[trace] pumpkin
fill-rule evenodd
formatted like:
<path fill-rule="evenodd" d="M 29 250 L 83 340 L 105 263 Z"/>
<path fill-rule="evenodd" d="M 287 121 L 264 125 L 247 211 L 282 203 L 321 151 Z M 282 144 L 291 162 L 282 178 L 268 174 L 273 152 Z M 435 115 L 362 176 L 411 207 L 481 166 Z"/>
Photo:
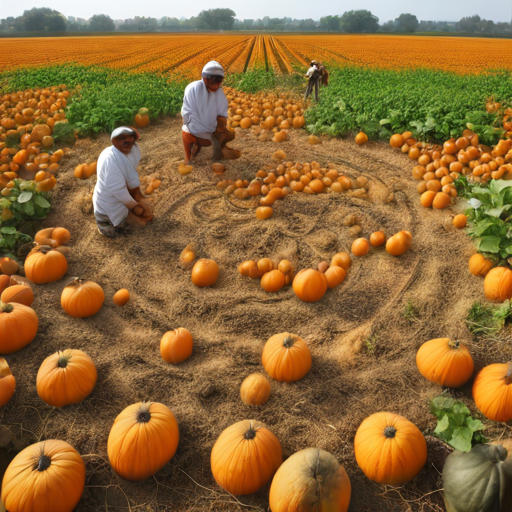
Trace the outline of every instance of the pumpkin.
<path fill-rule="evenodd" d="M 325 273 L 328 288 L 333 288 L 337 286 L 343 282 L 346 276 L 346 271 L 342 267 L 334 266 L 330 266 Z"/>
<path fill-rule="evenodd" d="M 455 388 L 459 387 L 466 383 L 470 378 L 473 372 L 474 366 L 473 360 L 466 346 L 457 341 L 453 341 L 448 338 L 441 338 L 437 339 L 433 339 L 424 343 L 417 352 L 416 361 L 418 369 L 422 375 L 430 381 L 446 387 Z"/>
<path fill-rule="evenodd" d="M 273 208 L 270 206 L 261 206 L 256 209 L 256 215 L 257 219 L 262 220 L 263 220 L 267 219 L 271 217 L 273 213 Z"/>
<path fill-rule="evenodd" d="M 344 468 L 333 455 L 326 451 L 316 448 L 308 448 L 295 453 L 286 460 L 279 468 L 272 481 L 269 498 L 269 504 L 271 512 L 318 512 L 322 511 L 347 512 L 351 496 L 351 484 L 348 476 Z"/>
<path fill-rule="evenodd" d="M 351 250 L 354 255 L 354 256 L 361 257 L 365 255 L 369 252 L 370 248 L 370 245 L 368 241 L 364 238 L 359 238 L 353 241 L 352 245 Z"/>
<path fill-rule="evenodd" d="M 48 246 L 38 246 L 29 253 L 25 262 L 25 274 L 29 280 L 36 284 L 44 284 L 53 282 L 62 278 L 66 273 L 68 266 L 66 258 L 64 255 Z"/>
<path fill-rule="evenodd" d="M 240 264 L 238 268 L 239 272 L 243 275 L 252 279 L 256 279 L 261 277 L 261 273 L 255 261 L 247 260 Z"/>
<path fill-rule="evenodd" d="M 82 280 L 78 278 L 74 278 L 64 289 L 61 295 L 61 305 L 65 312 L 69 315 L 76 318 L 83 318 L 91 316 L 97 313 L 102 307 L 105 297 L 103 290 L 96 282 Z"/>
<path fill-rule="evenodd" d="M 386 239 L 384 232 L 380 231 L 379 231 L 372 233 L 370 236 L 370 244 L 375 247 L 381 246 L 385 243 Z"/>
<path fill-rule="evenodd" d="M 299 299 L 306 302 L 315 302 L 321 299 L 324 295 L 328 287 L 325 275 L 313 269 L 303 269 L 297 273 L 293 281 L 293 290 Z"/>
<path fill-rule="evenodd" d="M 397 148 L 401 147 L 405 144 L 405 140 L 401 134 L 393 134 L 390 139 L 390 143 L 391 147 Z"/>
<path fill-rule="evenodd" d="M 266 291 L 271 293 L 276 292 L 283 288 L 285 284 L 285 276 L 279 269 L 274 269 L 264 274 L 261 279 L 260 283 L 262 288 Z"/>
<path fill-rule="evenodd" d="M 327 270 L 330 266 L 328 262 L 326 261 L 322 261 L 318 264 L 317 269 L 318 271 L 324 274 L 325 274 Z"/>
<path fill-rule="evenodd" d="M 183 250 L 180 255 L 179 260 L 181 266 L 183 267 L 187 267 L 191 265 L 196 259 L 196 256 L 194 248 L 194 244 L 188 244 Z"/>
<path fill-rule="evenodd" d="M 0 301 L 0 354 L 9 354 L 20 350 L 30 343 L 35 338 L 38 328 L 38 317 L 34 310 L 24 305 L 16 303 L 9 303 L 5 304 Z"/>
<path fill-rule="evenodd" d="M 290 261 L 288 260 L 281 260 L 278 265 L 278 270 L 280 270 L 283 274 L 287 275 L 291 273 L 293 271 L 293 267 Z"/>
<path fill-rule="evenodd" d="M 368 136 L 363 132 L 361 132 L 357 134 L 355 138 L 355 141 L 357 145 L 361 145 L 365 144 L 368 140 Z"/>
<path fill-rule="evenodd" d="M 11 286 L 11 281 L 10 276 L 1 274 L 3 275 L 0 275 L 0 294 L 2 294 L 4 290 L 10 286 Z"/>
<path fill-rule="evenodd" d="M 458 229 L 461 229 L 465 227 L 467 223 L 467 216 L 464 214 L 457 214 L 459 215 L 455 215 L 452 221 L 453 225 Z"/>
<path fill-rule="evenodd" d="M 200 259 L 195 263 L 193 267 L 191 276 L 192 282 L 195 286 L 200 287 L 205 287 L 214 285 L 217 281 L 219 272 L 219 268 L 216 262 L 212 260 L 208 259 Z"/>
<path fill-rule="evenodd" d="M 18 271 L 19 267 L 18 263 L 10 258 L 6 257 L 0 259 L 0 270 L 2 273 L 10 276 L 16 274 Z"/>
<path fill-rule="evenodd" d="M 455 451 L 447 457 L 443 470 L 444 499 L 447 512 L 461 512 L 508 511 L 512 510 L 512 459 L 507 460 L 507 449 L 502 445 L 486 445 L 478 444 L 468 452 Z"/>
<path fill-rule="evenodd" d="M 221 174 L 225 172 L 225 168 L 224 164 L 217 162 L 218 163 L 213 163 L 211 169 L 212 167 L 212 171 L 216 174 Z"/>
<path fill-rule="evenodd" d="M 70 512 L 74 511 L 84 491 L 86 471 L 84 462 L 78 452 L 69 444 L 60 440 L 46 440 L 29 446 L 17 454 L 7 468 L 3 477 L 1 498 L 7 510 L 14 512 Z"/>
<path fill-rule="evenodd" d="M 148 126 L 150 122 L 150 119 L 148 114 L 144 114 L 138 113 L 135 116 L 134 121 L 137 127 L 142 128 Z"/>
<path fill-rule="evenodd" d="M 47 244 L 47 240 L 51 240 L 55 241 L 55 247 L 65 245 L 69 242 L 71 236 L 69 231 L 64 228 L 58 227 L 56 228 L 47 228 L 40 231 L 36 233 L 34 240 L 37 244 L 42 245 L 53 245 L 51 244 Z"/>
<path fill-rule="evenodd" d="M 485 276 L 493 266 L 493 262 L 485 257 L 480 253 L 476 253 L 470 257 L 468 265 L 469 265 L 469 269 L 470 273 L 476 276 L 480 275 Z"/>
<path fill-rule="evenodd" d="M 116 418 L 109 434 L 107 446 L 107 451 L 111 466 L 117 474 L 126 480 L 133 481 L 139 481 L 144 480 L 152 476 L 171 460 L 175 453 L 179 442 L 179 431 L 177 422 L 172 412 L 166 405 L 155 402 L 139 402 L 124 409 Z"/>
<path fill-rule="evenodd" d="M 15 379 L 6 360 L 0 356 L 0 407 L 8 403 L 14 393 L 15 389 Z"/>
<path fill-rule="evenodd" d="M 432 204 L 433 207 L 437 209 L 443 209 L 447 207 L 451 204 L 451 200 L 452 200 L 451 196 L 447 194 L 444 192 L 438 192 L 434 198 Z"/>
<path fill-rule="evenodd" d="M 253 373 L 247 377 L 243 382 L 240 389 L 240 395 L 243 402 L 249 405 L 264 405 L 268 400 L 271 393 L 271 387 L 270 383 L 266 377 L 260 373 Z"/>
<path fill-rule="evenodd" d="M 97 379 L 97 371 L 93 361 L 89 356 L 80 350 L 74 349 L 67 349 L 48 356 L 43 362 L 38 370 L 36 382 L 37 391 L 40 398 L 49 405 L 57 407 L 78 403 L 85 399 L 94 389 Z"/>
<path fill-rule="evenodd" d="M 334 255 L 331 261 L 331 266 L 337 266 L 342 267 L 347 272 L 351 265 L 351 259 L 349 254 L 345 252 L 341 252 Z"/>
<path fill-rule="evenodd" d="M 178 168 L 178 170 L 179 174 L 183 176 L 188 174 L 192 172 L 193 170 L 193 166 L 189 165 L 184 165 L 186 164 L 181 163 Z"/>
<path fill-rule="evenodd" d="M 189 358 L 193 350 L 193 339 L 191 333 L 185 328 L 179 328 L 165 333 L 160 342 L 160 352 L 163 359 L 168 363 L 177 364 Z"/>
<path fill-rule="evenodd" d="M 390 254 L 395 256 L 399 256 L 405 253 L 411 246 L 412 242 L 412 238 L 411 234 L 407 231 L 401 231 L 389 238 L 386 243 L 386 251 Z"/>
<path fill-rule="evenodd" d="M 502 422 L 506 422 L 512 420 L 512 363 L 504 364 L 492 364 L 482 369 L 478 374 L 474 381 L 472 390 L 475 403 L 479 410 L 488 418 L 493 421 Z"/>
<path fill-rule="evenodd" d="M 119 289 L 113 296 L 113 301 L 116 306 L 121 307 L 125 305 L 130 299 L 130 292 L 126 289 Z"/>
<path fill-rule="evenodd" d="M 33 303 L 34 297 L 33 291 L 30 287 L 23 285 L 14 285 L 9 287 L 3 291 L 0 298 L 1 302 L 6 303 L 18 303 L 29 307 Z"/>
<path fill-rule="evenodd" d="M 261 258 L 257 263 L 257 267 L 259 271 L 262 275 L 274 269 L 274 265 L 271 259 L 269 258 Z"/>
<path fill-rule="evenodd" d="M 487 299 L 492 302 L 503 302 L 508 299 L 512 298 L 512 271 L 505 267 L 494 267 L 485 275 L 484 284 L 484 291 Z"/>
<path fill-rule="evenodd" d="M 308 373 L 312 365 L 311 353 L 305 341 L 297 335 L 286 332 L 275 335 L 268 339 L 264 347 L 262 355 L 262 364 L 269 375 L 276 380 L 280 381 L 291 382 L 302 379 Z"/>
<path fill-rule="evenodd" d="M 401 485 L 413 479 L 422 470 L 427 458 L 427 447 L 425 439 L 417 427 L 405 418 L 396 414 L 385 412 L 380 412 L 371 415 L 362 422 L 356 433 L 354 441 L 354 449 L 357 463 L 368 478 L 381 484 L 394 485 Z"/>
<path fill-rule="evenodd" d="M 43 137 L 52 135 L 52 130 L 48 125 L 44 124 L 38 124 L 36 125 L 35 125 L 31 132 L 31 142 L 41 142 L 43 138 Z"/>
<path fill-rule="evenodd" d="M 280 443 L 273 433 L 268 430 L 265 425 L 255 420 L 244 420 L 234 424 L 224 430 L 214 444 L 211 454 L 211 469 L 214 477 L 218 484 L 230 493 L 236 495 L 245 495 L 254 493 L 270 481 L 282 462 L 282 449 Z"/>

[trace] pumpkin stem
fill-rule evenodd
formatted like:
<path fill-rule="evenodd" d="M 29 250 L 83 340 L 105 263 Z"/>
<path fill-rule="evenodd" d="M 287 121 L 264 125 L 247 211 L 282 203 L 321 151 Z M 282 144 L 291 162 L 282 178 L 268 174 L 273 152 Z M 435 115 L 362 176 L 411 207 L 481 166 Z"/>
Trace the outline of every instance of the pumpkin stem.
<path fill-rule="evenodd" d="M 291 348 L 293 345 L 295 341 L 295 337 L 292 335 L 288 335 L 283 341 L 283 346 L 287 348 Z"/>
<path fill-rule="evenodd" d="M 14 308 L 13 304 L 7 303 L 7 304 L 0 301 L 0 312 L 6 313 L 10 313 L 12 312 Z"/>
<path fill-rule="evenodd" d="M 51 459 L 46 455 L 42 453 L 38 461 L 36 468 L 39 472 L 45 471 L 46 470 L 50 467 L 51 463 Z"/>
<path fill-rule="evenodd" d="M 508 362 L 509 365 L 507 373 L 505 376 L 505 382 L 507 385 L 511 385 L 512 383 L 512 362 Z"/>
<path fill-rule="evenodd" d="M 391 426 L 388 426 L 384 431 L 384 436 L 389 439 L 391 439 L 395 437 L 397 431 L 395 427 Z"/>
<path fill-rule="evenodd" d="M 251 440 L 255 438 L 256 436 L 256 430 L 252 428 L 252 425 L 244 434 L 244 438 L 247 440 Z"/>
<path fill-rule="evenodd" d="M 51 246 L 47 245 L 38 245 L 36 244 L 35 250 L 44 254 L 46 254 L 52 250 L 54 249 Z"/>
<path fill-rule="evenodd" d="M 59 357 L 57 365 L 60 368 L 66 368 L 68 364 L 69 360 L 68 356 L 67 358 L 62 352 L 61 355 Z"/>
<path fill-rule="evenodd" d="M 140 423 L 147 423 L 149 422 L 151 418 L 151 414 L 149 410 L 151 403 L 152 402 L 143 402 L 137 414 L 137 421 Z"/>
<path fill-rule="evenodd" d="M 448 344 L 448 346 L 452 349 L 458 349 L 460 345 L 460 342 L 457 340 L 450 340 Z"/>
<path fill-rule="evenodd" d="M 85 281 L 79 277 L 73 277 L 65 286 L 65 287 L 74 286 L 79 286 Z"/>

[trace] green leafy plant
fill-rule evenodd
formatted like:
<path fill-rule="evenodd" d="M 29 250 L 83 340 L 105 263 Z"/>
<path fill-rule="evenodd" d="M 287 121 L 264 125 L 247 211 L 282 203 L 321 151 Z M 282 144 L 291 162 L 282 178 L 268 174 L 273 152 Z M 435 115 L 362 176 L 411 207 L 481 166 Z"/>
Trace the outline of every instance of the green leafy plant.
<path fill-rule="evenodd" d="M 32 242 L 32 238 L 28 235 L 17 231 L 15 227 L 8 227 L 4 226 L 0 228 L 0 255 L 9 257 L 13 259 L 16 259 L 17 250 L 23 245 Z"/>
<path fill-rule="evenodd" d="M 412 302 L 408 301 L 405 305 L 404 303 L 403 313 L 404 317 L 410 322 L 417 322 L 418 320 L 418 312 L 416 308 Z"/>
<path fill-rule="evenodd" d="M 503 304 L 496 306 L 485 303 L 475 302 L 468 311 L 466 319 L 466 323 L 471 333 L 475 335 L 488 336 L 493 336 L 505 327 L 506 320 L 512 317 L 512 305 L 508 299 Z"/>
<path fill-rule="evenodd" d="M 438 421 L 434 434 L 437 437 L 441 439 L 457 450 L 467 452 L 476 444 L 482 444 L 488 441 L 483 434 L 485 427 L 481 421 L 471 417 L 471 412 L 465 404 L 450 397 L 445 395 L 441 395 L 434 398 L 431 403 L 431 412 L 437 417 Z"/>
<path fill-rule="evenodd" d="M 0 225 L 5 226 L 13 226 L 19 229 L 26 224 L 44 219 L 47 215 L 50 209 L 51 205 L 48 199 L 48 193 L 38 192 L 34 181 L 25 181 L 21 179 L 16 179 L 14 187 L 7 189 L 7 195 L 2 195 L 0 202 L 0 210 L 2 210 L 2 215 Z"/>
<path fill-rule="evenodd" d="M 374 355 L 378 345 L 379 345 L 380 341 L 380 337 L 376 334 L 371 334 L 369 335 L 368 335 L 365 341 L 367 352 L 372 355 Z"/>

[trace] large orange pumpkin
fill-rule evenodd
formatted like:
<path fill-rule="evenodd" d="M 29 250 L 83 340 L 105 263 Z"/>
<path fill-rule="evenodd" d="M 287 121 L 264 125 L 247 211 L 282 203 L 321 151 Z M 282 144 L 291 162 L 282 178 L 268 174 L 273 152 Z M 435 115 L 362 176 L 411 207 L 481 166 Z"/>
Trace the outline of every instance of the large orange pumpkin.
<path fill-rule="evenodd" d="M 79 453 L 68 443 L 58 440 L 47 440 L 29 446 L 17 454 L 8 467 L 3 477 L 1 497 L 6 509 L 12 512 L 72 512 L 76 507 L 82 495 L 85 485 L 85 465 Z"/>
<path fill-rule="evenodd" d="M 6 404 L 11 398 L 14 393 L 15 389 L 15 379 L 6 360 L 0 356 L 0 407 Z"/>
<path fill-rule="evenodd" d="M 179 431 L 177 422 L 173 414 L 167 406 L 156 402 L 139 402 L 124 409 L 117 417 L 109 434 L 107 448 L 108 456 L 112 467 L 117 474 L 128 481 L 140 481 L 148 478 L 160 470 L 175 454 L 179 440 Z"/>
<path fill-rule="evenodd" d="M 191 276 L 192 282 L 195 286 L 200 287 L 205 287 L 214 285 L 217 281 L 219 272 L 219 268 L 216 262 L 212 260 L 208 259 L 200 259 L 195 263 L 193 267 Z"/>
<path fill-rule="evenodd" d="M 321 299 L 327 290 L 328 285 L 325 275 L 313 269 L 303 269 L 297 273 L 293 281 L 293 290 L 299 299 L 306 302 L 315 302 Z"/>
<path fill-rule="evenodd" d="M 416 362 L 419 370 L 422 375 L 429 380 L 443 386 L 454 388 L 460 387 L 467 382 L 473 373 L 474 365 L 473 360 L 466 346 L 457 341 L 453 341 L 448 338 L 441 338 L 428 341 L 421 346 L 416 355 Z"/>
<path fill-rule="evenodd" d="M 368 478 L 382 484 L 393 485 L 401 485 L 413 479 L 422 470 L 427 458 L 427 447 L 425 439 L 417 427 L 404 417 L 388 412 L 380 412 L 370 416 L 363 421 L 357 431 L 354 441 L 354 448 L 357 463 Z"/>
<path fill-rule="evenodd" d="M 241 386 L 240 391 L 241 398 L 243 402 L 249 405 L 262 405 L 266 403 L 270 397 L 271 389 L 270 383 L 266 377 L 260 373 L 254 373 L 245 378 Z"/>
<path fill-rule="evenodd" d="M 103 290 L 100 285 L 91 281 L 85 281 L 78 278 L 75 278 L 65 287 L 61 295 L 61 306 L 68 315 L 78 318 L 83 318 L 91 316 L 97 313 L 101 308 L 103 304 L 105 296 Z"/>
<path fill-rule="evenodd" d="M 260 282 L 262 288 L 266 291 L 271 293 L 276 292 L 282 289 L 285 284 L 285 275 L 281 271 L 277 269 L 273 269 L 263 275 Z"/>
<path fill-rule="evenodd" d="M 399 256 L 405 253 L 411 246 L 412 242 L 412 238 L 411 234 L 407 231 L 401 231 L 389 238 L 386 243 L 386 251 L 390 254 L 395 256 Z"/>
<path fill-rule="evenodd" d="M 480 253 L 476 253 L 470 257 L 468 264 L 469 266 L 469 270 L 472 275 L 479 276 L 485 276 L 493 266 L 493 262 L 485 257 Z"/>
<path fill-rule="evenodd" d="M 512 363 L 504 364 L 492 364 L 484 368 L 480 371 L 475 379 L 473 386 L 473 397 L 478 408 L 485 416 L 493 421 L 506 422 L 512 420 Z"/>
<path fill-rule="evenodd" d="M 68 267 L 67 261 L 64 255 L 48 246 L 38 246 L 30 252 L 25 262 L 25 274 L 29 280 L 36 284 L 44 284 L 53 282 L 62 278 L 66 272 Z"/>
<path fill-rule="evenodd" d="M 512 298 L 512 271 L 505 267 L 494 267 L 486 274 L 484 282 L 484 291 L 487 299 L 493 302 L 503 302 L 508 299 Z"/>
<path fill-rule="evenodd" d="M 35 338 L 38 328 L 38 317 L 34 310 L 29 307 L 16 303 L 11 303 L 5 304 L 0 301 L 0 354 L 9 354 L 20 350 L 30 343 Z"/>
<path fill-rule="evenodd" d="M 39 397 L 48 404 L 55 407 L 59 407 L 80 402 L 90 395 L 94 388 L 97 380 L 97 371 L 93 361 L 89 356 L 80 350 L 74 349 L 67 349 L 48 356 L 41 365 L 37 374 L 36 385 Z"/>
<path fill-rule="evenodd" d="M 177 364 L 189 358 L 193 350 L 193 339 L 191 333 L 185 328 L 179 328 L 165 333 L 161 340 L 160 347 L 160 352 L 163 359 L 168 363 Z"/>
<path fill-rule="evenodd" d="M 245 420 L 236 423 L 225 429 L 214 444 L 211 454 L 211 467 L 213 475 L 218 484 L 229 492 L 235 495 L 245 495 L 254 493 L 270 481 L 282 462 L 282 451 L 280 443 L 273 433 L 268 430 L 263 424 L 255 420 Z"/>
<path fill-rule="evenodd" d="M 341 267 L 334 265 L 325 270 L 325 275 L 327 282 L 328 288 L 333 288 L 337 286 L 343 282 L 346 276 L 346 271 Z"/>
<path fill-rule="evenodd" d="M 312 365 L 311 351 L 303 339 L 296 335 L 286 332 L 273 335 L 265 344 L 262 355 L 262 364 L 269 375 L 276 380 L 281 381 L 290 382 L 298 380 L 304 377 L 308 372 Z"/>
<path fill-rule="evenodd" d="M 358 257 L 361 257 L 365 255 L 369 252 L 370 248 L 370 244 L 367 239 L 363 238 L 358 238 L 352 243 L 351 250 L 354 255 Z"/>
<path fill-rule="evenodd" d="M 308 448 L 295 453 L 286 460 L 280 467 L 273 478 L 270 490 L 269 501 L 270 511 L 275 512 L 348 512 L 351 495 L 351 484 L 348 476 L 344 468 L 331 453 L 317 448 Z"/>

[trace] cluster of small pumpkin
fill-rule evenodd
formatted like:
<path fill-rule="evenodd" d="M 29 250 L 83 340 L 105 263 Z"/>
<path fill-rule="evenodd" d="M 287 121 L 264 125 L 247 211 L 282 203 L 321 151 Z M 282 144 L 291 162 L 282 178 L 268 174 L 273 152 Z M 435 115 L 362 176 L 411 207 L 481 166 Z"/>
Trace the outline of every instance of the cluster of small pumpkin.
<path fill-rule="evenodd" d="M 390 146 L 401 149 L 403 153 L 407 153 L 412 160 L 417 160 L 418 164 L 412 170 L 413 177 L 420 181 L 417 187 L 421 203 L 424 207 L 445 208 L 451 204 L 453 198 L 458 195 L 454 183 L 461 175 L 467 176 L 470 181 L 484 183 L 491 179 L 500 179 L 512 170 L 512 140 L 500 140 L 497 145 L 492 148 L 479 143 L 479 138 L 473 131 L 468 129 L 457 139 L 449 139 L 441 146 L 418 142 L 412 137 L 412 133 L 394 134 L 390 140 Z"/>
<path fill-rule="evenodd" d="M 283 162 L 276 166 L 269 166 L 269 170 L 260 169 L 256 174 L 256 178 L 250 182 L 240 179 L 235 181 L 231 180 L 220 180 L 216 185 L 218 189 L 223 190 L 226 195 L 234 195 L 239 199 L 246 199 L 259 196 L 263 196 L 260 200 L 260 205 L 256 210 L 256 217 L 261 220 L 271 217 L 273 213 L 272 207 L 277 200 L 282 199 L 292 192 L 302 192 L 310 194 L 350 192 L 353 197 L 365 197 L 369 184 L 368 179 L 362 176 L 353 180 L 337 170 L 333 164 L 329 164 L 327 168 L 322 168 L 318 162 L 284 162 L 286 155 L 284 151 L 280 150 L 273 153 L 273 159 Z"/>
<path fill-rule="evenodd" d="M 69 153 L 69 149 L 53 151 L 54 143 L 52 135 L 55 124 L 61 122 L 66 122 L 64 110 L 69 94 L 64 85 L 47 89 L 32 89 L 22 92 L 4 95 L 1 99 L 0 110 L 0 187 L 13 186 L 13 180 L 19 177 L 28 180 L 36 180 L 38 191 L 47 191 L 52 189 L 56 182 L 55 177 L 59 168 L 59 163 L 64 155 Z"/>

